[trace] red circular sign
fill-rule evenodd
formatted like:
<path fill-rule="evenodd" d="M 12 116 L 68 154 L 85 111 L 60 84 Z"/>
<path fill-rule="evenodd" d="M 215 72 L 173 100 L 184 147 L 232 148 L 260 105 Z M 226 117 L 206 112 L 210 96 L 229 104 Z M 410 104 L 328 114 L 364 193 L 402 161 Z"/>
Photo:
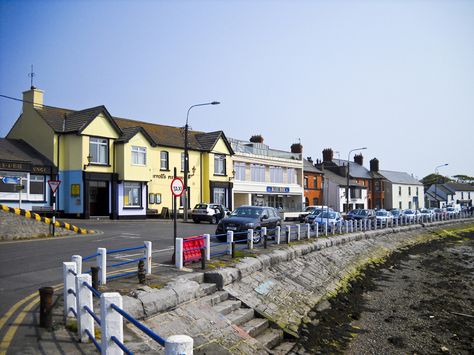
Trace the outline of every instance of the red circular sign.
<path fill-rule="evenodd" d="M 173 179 L 170 186 L 172 194 L 177 197 L 181 196 L 184 192 L 184 184 L 182 180 L 179 178 L 177 177 Z"/>

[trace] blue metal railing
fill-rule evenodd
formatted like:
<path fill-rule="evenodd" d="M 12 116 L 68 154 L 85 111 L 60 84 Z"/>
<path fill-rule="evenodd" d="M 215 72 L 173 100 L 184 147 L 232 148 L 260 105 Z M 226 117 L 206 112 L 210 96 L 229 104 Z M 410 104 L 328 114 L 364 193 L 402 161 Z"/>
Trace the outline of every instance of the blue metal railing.
<path fill-rule="evenodd" d="M 132 272 L 127 272 L 111 276 L 109 276 L 108 275 L 107 280 L 110 280 L 122 277 L 133 275 L 137 275 L 137 271 L 130 271 Z"/>
<path fill-rule="evenodd" d="M 142 260 L 146 260 L 146 258 L 144 257 L 140 258 L 137 258 L 132 260 L 116 263 L 117 264 L 108 265 L 108 268 L 121 266 L 124 265 L 136 262 Z"/>
<path fill-rule="evenodd" d="M 72 294 L 76 297 L 77 297 L 75 291 L 72 289 L 68 289 L 67 293 L 68 291 L 68 294 Z"/>
<path fill-rule="evenodd" d="M 71 307 L 70 306 L 69 311 L 71 311 L 73 313 L 76 318 L 77 318 L 77 312 Z"/>
<path fill-rule="evenodd" d="M 111 307 L 120 314 L 127 320 L 134 325 L 143 332 L 155 341 L 159 343 L 161 346 L 165 346 L 165 339 L 161 338 L 158 334 L 155 333 L 150 329 L 145 326 L 136 320 L 131 316 L 114 304 L 111 304 Z"/>
<path fill-rule="evenodd" d="M 125 354 L 129 355 L 133 355 L 133 353 L 127 349 L 123 343 L 118 340 L 115 336 L 111 336 L 111 340 L 116 344 L 117 344 L 122 351 L 124 351 Z"/>
<path fill-rule="evenodd" d="M 92 317 L 97 323 L 100 326 L 101 325 L 101 321 L 98 317 L 88 306 L 84 306 L 84 308 Z"/>
<path fill-rule="evenodd" d="M 90 255 L 83 258 L 82 259 L 83 262 L 91 259 L 98 256 L 99 254 L 100 253 L 96 253 L 91 255 Z"/>
<path fill-rule="evenodd" d="M 75 276 L 77 276 L 77 273 L 75 272 L 71 269 L 68 270 L 68 271 Z"/>
<path fill-rule="evenodd" d="M 93 343 L 99 352 L 101 352 L 101 347 L 100 345 L 95 338 L 89 331 L 90 330 L 85 329 L 85 333 L 87 334 L 89 338 Z"/>
<path fill-rule="evenodd" d="M 106 254 L 108 254 L 107 255 L 121 252 L 137 250 L 141 249 L 145 249 L 146 248 L 143 244 L 143 246 L 134 247 L 111 250 L 108 250 Z"/>
<path fill-rule="evenodd" d="M 98 298 L 102 297 L 101 296 L 101 293 L 97 290 L 91 286 L 91 285 L 84 281 L 83 284 L 85 286 L 93 293 L 93 295 L 97 297 Z"/>

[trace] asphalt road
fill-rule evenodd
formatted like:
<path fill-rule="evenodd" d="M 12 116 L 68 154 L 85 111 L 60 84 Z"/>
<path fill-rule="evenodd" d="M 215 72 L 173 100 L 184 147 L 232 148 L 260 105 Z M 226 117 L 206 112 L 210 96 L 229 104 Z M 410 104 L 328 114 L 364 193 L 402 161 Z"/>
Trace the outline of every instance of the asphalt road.
<path fill-rule="evenodd" d="M 143 245 L 143 241 L 151 241 L 153 250 L 153 263 L 170 263 L 173 250 L 173 221 L 153 220 L 132 221 L 90 220 L 67 220 L 73 224 L 90 229 L 98 230 L 99 234 L 78 235 L 46 239 L 5 242 L 0 242 L 0 319 L 20 300 L 37 291 L 40 287 L 57 285 L 62 283 L 62 262 L 71 260 L 71 256 L 77 254 L 83 256 L 94 254 L 99 246 L 109 249 L 117 249 Z M 208 223 L 195 224 L 178 222 L 177 227 L 177 236 L 181 237 L 204 234 L 205 233 L 214 234 L 216 226 Z M 5 329 L 0 329 L 0 338 L 5 333 L 9 323 L 7 321 Z M 20 330 L 15 340 L 22 334 Z"/>

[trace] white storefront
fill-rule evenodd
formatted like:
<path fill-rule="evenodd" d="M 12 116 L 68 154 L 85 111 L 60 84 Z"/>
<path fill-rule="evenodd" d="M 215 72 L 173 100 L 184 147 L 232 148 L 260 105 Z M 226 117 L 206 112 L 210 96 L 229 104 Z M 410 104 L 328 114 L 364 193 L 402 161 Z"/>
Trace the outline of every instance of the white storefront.
<path fill-rule="evenodd" d="M 234 177 L 232 189 L 234 208 L 244 205 L 265 206 L 274 207 L 284 211 L 301 211 L 304 200 L 303 175 L 303 162 L 301 154 L 293 153 L 271 149 L 262 143 L 254 143 L 232 139 L 229 139 L 235 154 L 232 158 L 233 162 Z"/>

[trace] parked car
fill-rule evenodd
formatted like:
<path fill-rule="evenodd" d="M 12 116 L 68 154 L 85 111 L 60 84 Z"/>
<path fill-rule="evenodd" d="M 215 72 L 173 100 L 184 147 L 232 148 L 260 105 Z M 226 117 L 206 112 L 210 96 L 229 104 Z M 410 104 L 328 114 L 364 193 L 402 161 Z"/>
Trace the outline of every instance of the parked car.
<path fill-rule="evenodd" d="M 215 224 L 219 222 L 223 218 L 231 212 L 224 206 L 219 204 L 213 204 L 201 203 L 196 205 L 192 211 L 191 215 L 194 223 L 199 223 L 202 221 L 206 221 L 212 223 L 210 224 Z"/>
<path fill-rule="evenodd" d="M 355 215 L 358 215 L 356 214 L 360 213 L 361 209 L 355 209 L 350 211 L 346 214 L 345 219 L 348 220 L 353 220 Z"/>
<path fill-rule="evenodd" d="M 364 220 L 366 219 L 371 220 L 375 220 L 376 216 L 375 215 L 375 211 L 371 209 L 361 209 L 356 212 L 358 213 L 353 214 L 352 219 L 355 220 Z"/>
<path fill-rule="evenodd" d="M 326 224 L 328 224 L 328 232 L 332 232 L 333 225 L 336 229 L 343 225 L 344 221 L 340 213 L 338 212 L 331 211 L 327 211 L 325 210 L 316 216 L 312 225 L 311 226 L 312 229 L 319 228 L 322 230 L 324 230 Z"/>
<path fill-rule="evenodd" d="M 430 219 L 433 214 L 434 214 L 433 210 L 425 208 L 421 209 L 420 210 L 420 216 L 425 220 Z"/>
<path fill-rule="evenodd" d="M 305 218 L 304 222 L 307 223 L 312 224 L 317 216 L 324 211 L 333 211 L 333 209 L 328 207 L 323 207 L 325 208 L 320 207 L 315 209 Z"/>
<path fill-rule="evenodd" d="M 454 207 L 447 207 L 446 210 L 446 214 L 447 212 L 448 216 L 452 216 L 456 215 L 459 211 Z"/>
<path fill-rule="evenodd" d="M 384 226 L 388 226 L 388 224 L 392 223 L 393 219 L 392 213 L 383 209 L 381 209 L 376 211 L 376 222 L 379 226 L 383 227 Z"/>
<path fill-rule="evenodd" d="M 281 226 L 281 219 L 278 213 L 278 211 L 271 207 L 249 206 L 241 206 L 234 210 L 229 217 L 223 219 L 219 222 L 215 233 L 219 241 L 227 241 L 227 236 L 226 235 L 227 231 L 234 231 L 234 240 L 248 239 L 246 233 L 250 229 L 254 229 L 254 243 L 259 243 L 261 239 L 261 228 L 266 226 L 269 235 L 275 235 L 275 230 L 277 226 Z"/>
<path fill-rule="evenodd" d="M 392 215 L 392 219 L 397 219 L 399 222 L 401 217 L 403 212 L 401 212 L 403 211 L 397 208 L 394 209 L 390 210 L 390 211 Z"/>
<path fill-rule="evenodd" d="M 317 209 L 326 208 L 327 208 L 327 206 L 311 205 L 312 206 L 307 206 L 303 212 L 299 214 L 299 218 L 298 218 L 301 223 L 304 222 L 306 217 L 313 211 Z"/>
<path fill-rule="evenodd" d="M 409 209 L 405 209 L 407 210 L 404 210 L 402 215 L 404 219 L 404 220 L 408 221 L 412 221 L 417 218 L 420 214 L 421 213 L 417 210 Z"/>

